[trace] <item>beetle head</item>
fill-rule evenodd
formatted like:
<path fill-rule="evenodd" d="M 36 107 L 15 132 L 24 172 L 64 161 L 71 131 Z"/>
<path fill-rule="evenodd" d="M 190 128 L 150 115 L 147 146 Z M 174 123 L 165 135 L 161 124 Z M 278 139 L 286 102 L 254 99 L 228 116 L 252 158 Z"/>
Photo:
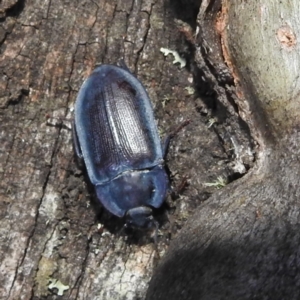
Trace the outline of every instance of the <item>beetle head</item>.
<path fill-rule="evenodd" d="M 158 222 L 153 218 L 152 213 L 152 209 L 149 207 L 144 206 L 140 206 L 140 207 L 133 208 L 128 210 L 126 214 L 126 227 L 144 229 L 149 229 L 147 230 L 155 229 L 157 232 L 158 226 Z"/>
<path fill-rule="evenodd" d="M 157 208 L 161 206 L 165 196 L 168 183 L 164 169 L 160 167 L 156 167 L 151 170 L 142 170 L 125 172 L 113 180 L 103 184 L 95 186 L 97 195 L 97 197 L 106 209 L 116 216 L 121 217 L 126 217 L 128 227 L 144 228 L 149 229 L 157 227 L 157 222 L 153 219 L 152 212 L 152 207 Z"/>

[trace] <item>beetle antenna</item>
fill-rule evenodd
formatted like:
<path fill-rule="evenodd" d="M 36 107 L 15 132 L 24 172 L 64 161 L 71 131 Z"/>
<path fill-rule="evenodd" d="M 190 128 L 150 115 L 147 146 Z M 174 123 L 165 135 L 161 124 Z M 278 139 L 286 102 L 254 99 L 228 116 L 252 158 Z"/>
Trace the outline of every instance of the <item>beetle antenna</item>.
<path fill-rule="evenodd" d="M 176 129 L 172 131 L 169 136 L 170 139 L 174 138 L 179 132 L 191 122 L 190 119 L 188 119 L 184 121 L 176 128 L 174 128 Z"/>

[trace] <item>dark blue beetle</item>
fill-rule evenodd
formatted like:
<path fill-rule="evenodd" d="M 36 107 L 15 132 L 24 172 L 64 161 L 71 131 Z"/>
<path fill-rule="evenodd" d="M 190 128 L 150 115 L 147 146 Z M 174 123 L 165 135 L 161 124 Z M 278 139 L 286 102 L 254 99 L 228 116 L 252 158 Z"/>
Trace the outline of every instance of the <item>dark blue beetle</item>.
<path fill-rule="evenodd" d="M 90 181 L 95 187 L 97 197 L 106 209 L 118 217 L 126 217 L 126 224 L 133 227 L 146 228 L 158 227 L 152 215 L 152 208 L 159 208 L 163 203 L 168 187 L 168 177 L 164 168 L 164 155 L 157 129 L 150 100 L 142 84 L 127 68 L 124 63 L 121 67 L 110 65 L 103 65 L 97 67 L 81 87 L 75 105 L 74 144 L 78 157 L 83 158 Z"/>

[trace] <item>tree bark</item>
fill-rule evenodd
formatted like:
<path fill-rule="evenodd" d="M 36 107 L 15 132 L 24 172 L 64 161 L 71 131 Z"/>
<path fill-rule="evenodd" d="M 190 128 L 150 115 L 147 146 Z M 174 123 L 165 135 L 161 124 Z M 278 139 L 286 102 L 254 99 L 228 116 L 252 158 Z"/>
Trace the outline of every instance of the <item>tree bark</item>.
<path fill-rule="evenodd" d="M 300 221 L 299 216 L 299 113 L 299 72 L 300 62 L 298 38 L 300 34 L 298 23 L 300 8 L 298 1 L 225 1 L 219 6 L 217 2 L 202 2 L 198 18 L 201 27 L 200 38 L 205 41 L 207 25 L 211 25 L 219 35 L 223 58 L 230 69 L 236 86 L 238 112 L 249 125 L 257 144 L 257 158 L 255 166 L 247 175 L 224 188 L 198 207 L 194 215 L 189 219 L 177 238 L 173 241 L 152 278 L 146 299 L 300 299 L 299 260 L 299 225 Z M 215 48 L 212 40 L 208 40 L 207 48 L 212 50 L 204 58 L 209 60 Z M 215 59 L 210 65 L 216 69 Z M 195 61 L 199 66 L 199 62 L 196 55 Z"/>
<path fill-rule="evenodd" d="M 219 176 L 230 178 L 241 175 L 252 165 L 253 154 L 246 151 L 252 144 L 249 134 L 240 123 L 241 119 L 231 105 L 227 106 L 216 101 L 211 89 L 212 83 L 199 87 L 195 86 L 193 54 L 194 50 L 193 41 L 199 4 L 195 2 L 165 1 L 126 1 L 122 0 L 74 1 L 7 0 L 0 2 L 0 73 L 0 115 L 1 121 L 0 166 L 0 209 L 1 213 L 0 230 L 0 299 L 57 299 L 58 295 L 63 299 L 143 299 L 154 266 L 166 250 L 170 241 L 198 205 L 218 188 L 204 186 L 203 182 L 213 182 Z M 73 107 L 79 87 L 98 63 L 116 63 L 120 58 L 124 58 L 129 67 L 145 85 L 152 100 L 162 136 L 189 118 L 192 123 L 183 129 L 172 141 L 167 158 L 172 185 L 176 188 L 187 175 L 189 185 L 175 202 L 168 197 L 167 204 L 156 215 L 161 225 L 158 243 L 154 244 L 148 233 L 125 233 L 121 230 L 123 221 L 105 212 L 94 198 L 93 191 L 83 171 L 79 170 L 74 161 L 69 121 L 73 116 Z M 170 56 L 165 57 L 160 51 L 161 47 L 176 50 L 187 60 L 186 68 L 180 68 Z M 236 145 L 243 149 L 238 158 L 233 153 L 228 132 L 235 132 Z M 226 92 L 218 92 L 219 98 L 227 103 Z M 206 97 L 199 97 L 196 87 L 202 93 Z M 206 68 L 206 76 L 212 76 Z"/>

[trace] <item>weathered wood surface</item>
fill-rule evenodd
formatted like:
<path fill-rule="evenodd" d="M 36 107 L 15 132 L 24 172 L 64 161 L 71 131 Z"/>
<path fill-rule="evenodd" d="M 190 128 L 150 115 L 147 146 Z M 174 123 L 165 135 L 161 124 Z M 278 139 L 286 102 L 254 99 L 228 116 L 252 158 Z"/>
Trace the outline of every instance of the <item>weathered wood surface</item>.
<path fill-rule="evenodd" d="M 206 187 L 202 183 L 214 181 L 218 176 L 233 177 L 245 172 L 252 162 L 251 144 L 248 133 L 242 130 L 239 117 L 226 97 L 224 90 L 218 89 L 219 99 L 217 103 L 210 84 L 196 87 L 206 97 L 200 98 L 188 88 L 195 88 L 193 53 L 193 34 L 196 28 L 197 2 L 171 1 L 103 1 L 73 1 L 8 0 L 0 2 L 0 108 L 0 178 L 0 299 L 139 299 L 143 298 L 155 264 L 165 251 L 170 241 L 198 205 L 207 198 L 216 188 Z M 143 234 L 127 235 L 121 232 L 123 222 L 106 213 L 93 200 L 93 191 L 86 183 L 83 172 L 79 170 L 74 161 L 71 139 L 70 124 L 66 119 L 71 119 L 76 95 L 83 81 L 98 63 L 115 63 L 122 57 L 145 85 L 153 102 L 160 130 L 164 133 L 188 118 L 191 122 L 172 142 L 167 159 L 173 186 L 178 185 L 186 174 L 189 178 L 189 186 L 175 202 L 168 200 L 169 205 L 163 208 L 157 216 L 162 226 L 156 250 L 149 236 Z M 182 69 L 172 64 L 173 58 L 163 56 L 160 47 L 180 50 L 188 59 L 187 67 Z M 58 280 L 68 287 L 60 298 L 56 289 L 49 289 L 49 278 Z M 235 157 L 231 138 L 234 131 L 235 145 L 242 145 L 245 150 Z M 218 122 L 209 127 L 209 121 L 214 115 Z M 63 118 L 62 122 L 58 120 L 47 120 L 49 116 Z M 205 76 L 210 76 L 209 69 L 205 69 Z"/>
<path fill-rule="evenodd" d="M 300 34 L 299 19 L 300 10 L 299 1 L 278 1 L 274 0 L 262 1 L 227 1 L 222 1 L 219 16 L 213 13 L 216 2 L 212 2 L 208 9 L 200 10 L 198 21 L 204 26 L 211 21 L 220 34 L 223 56 L 231 68 L 237 89 L 239 112 L 248 123 L 258 143 L 256 165 L 248 174 L 212 196 L 208 201 L 198 207 L 196 212 L 188 221 L 177 238 L 173 241 L 151 280 L 147 299 L 272 299 L 300 299 L 299 259 L 300 221 L 299 189 L 300 183 L 299 143 L 300 89 L 299 75 L 300 69 L 299 38 Z"/>

